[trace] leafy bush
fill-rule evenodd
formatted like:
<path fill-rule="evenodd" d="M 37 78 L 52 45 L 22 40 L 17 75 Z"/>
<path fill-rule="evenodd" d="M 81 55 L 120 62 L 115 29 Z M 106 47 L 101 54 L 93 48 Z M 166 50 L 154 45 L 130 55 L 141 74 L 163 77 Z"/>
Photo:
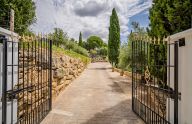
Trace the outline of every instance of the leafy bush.
<path fill-rule="evenodd" d="M 54 33 L 50 34 L 50 36 L 53 40 L 53 44 L 58 47 L 68 50 L 73 51 L 77 53 L 81 54 L 88 57 L 89 55 L 88 51 L 84 48 L 78 45 L 73 38 L 70 39 L 67 34 L 67 33 L 62 30 L 63 29 L 56 28 L 55 29 Z"/>
<path fill-rule="evenodd" d="M 63 47 L 68 50 L 73 50 L 76 44 L 75 43 L 70 41 L 66 41 L 64 45 L 63 43 Z"/>
<path fill-rule="evenodd" d="M 99 49 L 98 49 L 97 53 L 98 51 L 98 55 L 103 56 L 107 56 L 108 51 L 107 47 L 103 47 Z"/>
<path fill-rule="evenodd" d="M 101 48 L 102 47 L 104 43 L 102 39 L 100 37 L 96 36 L 91 36 L 87 39 L 88 49 L 89 50 L 97 48 Z"/>
<path fill-rule="evenodd" d="M 88 51 L 74 42 L 70 41 L 67 41 L 64 46 L 65 49 L 70 50 L 83 55 L 88 57 L 89 55 Z"/>
<path fill-rule="evenodd" d="M 91 59 L 90 61 L 90 58 L 78 53 L 74 52 L 75 51 L 66 50 L 60 47 L 58 47 L 54 45 L 53 46 L 53 51 L 56 52 L 61 53 L 67 55 L 71 57 L 80 59 L 83 63 L 87 65 L 89 62 L 90 64 Z"/>
<path fill-rule="evenodd" d="M 73 49 L 73 51 L 88 57 L 89 55 L 88 51 L 85 49 L 77 45 L 75 45 Z"/>
<path fill-rule="evenodd" d="M 124 70 L 130 70 L 131 68 L 130 67 L 132 59 L 131 50 L 131 44 L 130 46 L 131 42 L 131 41 L 128 43 L 124 43 L 121 47 L 120 51 L 119 60 L 118 67 L 119 67 Z"/>

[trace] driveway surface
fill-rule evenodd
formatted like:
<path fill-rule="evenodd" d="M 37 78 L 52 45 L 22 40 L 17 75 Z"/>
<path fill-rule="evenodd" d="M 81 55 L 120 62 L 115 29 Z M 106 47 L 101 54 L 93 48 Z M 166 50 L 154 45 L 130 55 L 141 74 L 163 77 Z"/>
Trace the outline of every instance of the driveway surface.
<path fill-rule="evenodd" d="M 131 106 L 131 79 L 126 77 L 121 77 L 119 73 L 115 72 L 111 72 L 111 67 L 109 63 L 91 63 L 85 71 L 64 90 L 56 99 L 53 103 L 53 108 L 51 112 L 46 117 L 42 122 L 42 124 L 144 124 L 132 111 Z"/>

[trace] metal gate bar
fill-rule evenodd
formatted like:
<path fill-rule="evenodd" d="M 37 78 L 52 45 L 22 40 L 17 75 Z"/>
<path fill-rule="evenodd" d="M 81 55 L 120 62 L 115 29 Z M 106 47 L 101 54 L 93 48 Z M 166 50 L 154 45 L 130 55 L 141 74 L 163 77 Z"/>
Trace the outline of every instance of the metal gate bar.
<path fill-rule="evenodd" d="M 3 81 L 2 86 L 2 124 L 6 124 L 7 107 L 7 100 L 6 95 L 7 97 L 6 93 L 7 89 L 7 83 L 3 83 L 6 82 L 7 82 L 7 54 L 4 53 L 7 53 L 7 42 L 5 38 L 2 39 L 3 43 L 3 66 L 4 64 L 3 68 L 2 73 L 3 71 L 2 76 L 2 83 Z"/>
<path fill-rule="evenodd" d="M 178 124 L 178 95 L 179 97 L 178 88 L 178 42 L 176 41 L 174 45 L 174 64 L 175 68 L 174 75 L 174 95 L 175 97 L 174 100 L 175 98 L 174 103 L 174 123 L 177 124 Z"/>

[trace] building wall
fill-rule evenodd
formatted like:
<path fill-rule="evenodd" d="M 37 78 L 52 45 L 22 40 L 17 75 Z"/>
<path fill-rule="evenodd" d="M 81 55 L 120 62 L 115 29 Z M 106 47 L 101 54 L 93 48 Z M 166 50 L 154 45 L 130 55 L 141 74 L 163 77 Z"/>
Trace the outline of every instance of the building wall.
<path fill-rule="evenodd" d="M 11 108 L 11 105 L 12 103 L 8 101 L 7 104 L 7 123 L 11 123 L 11 109 L 13 109 L 13 122 L 15 123 L 17 119 L 17 99 L 13 100 L 13 108 Z M 0 27 L 0 35 L 4 35 L 9 40 L 7 41 L 11 41 L 18 42 L 18 35 L 15 33 L 8 30 L 4 29 Z M 2 73 L 3 73 L 2 69 L 4 65 L 3 64 L 3 43 L 0 43 L 0 100 L 2 96 L 2 84 L 5 82 L 2 82 Z M 8 65 L 12 65 L 12 43 L 10 42 L 8 42 L 7 45 L 7 63 Z M 7 90 L 11 90 L 12 88 L 12 67 L 8 67 L 7 70 L 8 71 L 7 76 Z M 14 45 L 13 54 L 13 64 L 16 65 L 18 64 L 18 44 L 16 43 L 17 44 L 13 44 Z M 13 88 L 18 81 L 18 68 L 17 66 L 13 68 Z M 2 123 L 2 102 L 0 102 L 0 123 Z"/>
<path fill-rule="evenodd" d="M 181 94 L 181 100 L 179 100 L 179 124 L 192 124 L 192 96 L 191 98 L 192 92 L 192 29 L 191 29 L 184 31 L 171 36 L 170 37 L 170 43 L 175 43 L 173 42 L 177 41 L 182 38 L 185 38 L 185 46 L 179 47 L 178 52 L 178 59 L 179 57 L 178 66 L 178 75 L 179 75 L 178 79 L 179 87 L 179 91 Z M 174 110 L 173 112 L 174 105 L 172 100 L 168 98 L 167 103 L 170 106 L 169 111 L 167 108 L 168 114 L 168 116 L 167 116 L 171 121 L 174 124 Z M 174 61 L 174 47 L 171 47 L 170 50 L 171 51 L 170 53 L 171 57 L 170 58 L 171 64 L 175 64 L 173 63 Z M 171 82 L 170 82 L 173 89 L 174 83 L 174 70 L 171 70 Z"/>

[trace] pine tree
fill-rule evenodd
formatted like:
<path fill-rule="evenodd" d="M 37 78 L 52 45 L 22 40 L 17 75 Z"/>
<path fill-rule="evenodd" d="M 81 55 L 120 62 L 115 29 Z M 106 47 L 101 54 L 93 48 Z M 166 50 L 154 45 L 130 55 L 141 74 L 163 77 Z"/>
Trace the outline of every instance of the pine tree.
<path fill-rule="evenodd" d="M 82 33 L 80 31 L 79 38 L 79 46 L 83 46 Z"/>
<path fill-rule="evenodd" d="M 118 63 L 118 59 L 120 51 L 119 48 L 120 50 L 120 28 L 119 21 L 115 8 L 112 11 L 112 15 L 110 17 L 110 22 L 109 33 L 108 48 L 108 55 L 109 61 L 113 66 L 115 65 L 116 67 Z"/>

